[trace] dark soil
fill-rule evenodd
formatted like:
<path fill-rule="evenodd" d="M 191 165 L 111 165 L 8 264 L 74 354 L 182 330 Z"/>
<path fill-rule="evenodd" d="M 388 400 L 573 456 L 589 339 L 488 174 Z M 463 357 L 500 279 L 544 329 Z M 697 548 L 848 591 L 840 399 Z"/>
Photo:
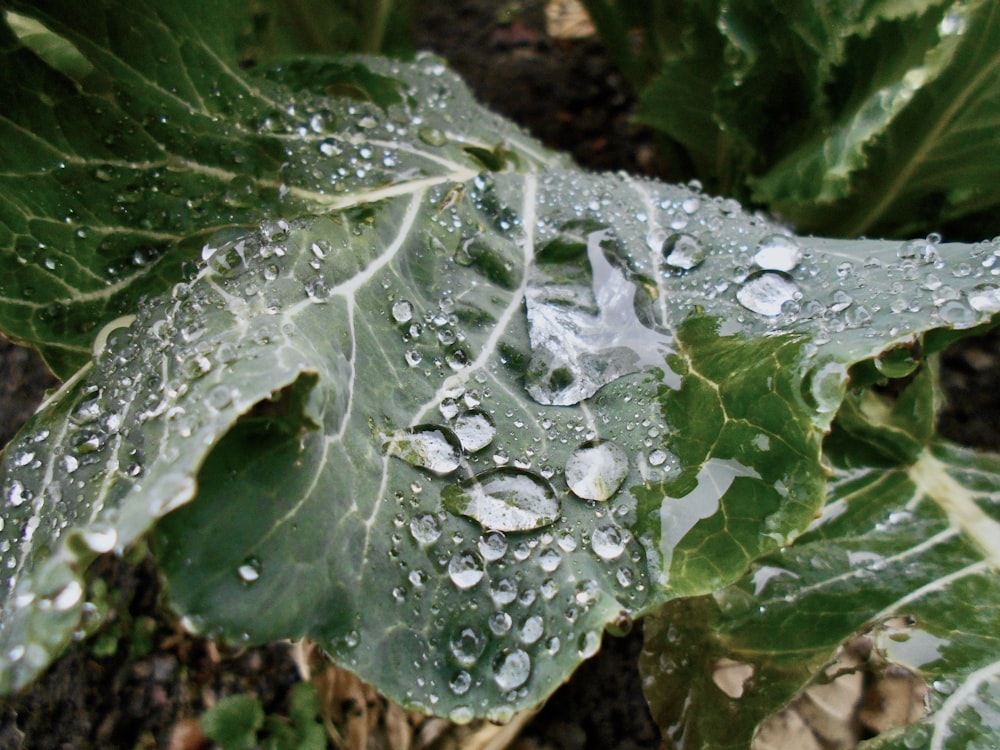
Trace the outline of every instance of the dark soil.
<path fill-rule="evenodd" d="M 0 750 L 66 748 L 197 748 L 197 739 L 182 741 L 177 722 L 197 716 L 221 696 L 248 691 L 259 696 L 267 711 L 284 712 L 288 689 L 299 677 L 286 644 L 228 654 L 215 645 L 183 634 L 159 609 L 157 578 L 148 561 L 131 564 L 101 559 L 98 563 L 113 592 L 108 620 L 96 637 L 74 646 L 29 690 L 0 702 Z M 629 122 L 634 99 L 596 40 L 561 42 L 546 39 L 540 2 L 523 2 L 516 18 L 501 24 L 496 16 L 500 4 L 487 0 L 455 2 L 424 2 L 416 22 L 416 46 L 444 55 L 488 106 L 520 123 L 549 146 L 572 153 L 579 163 L 594 170 L 628 170 L 634 173 L 669 175 L 665 165 L 656 163 L 653 137 Z M 519 749 L 588 750 L 655 748 L 661 743 L 642 696 L 636 663 L 642 640 L 638 629 L 625 639 L 606 639 L 604 649 L 555 694 L 514 743 Z M 967 445 L 1000 451 L 1000 334 L 967 341 L 944 355 L 942 376 L 948 404 L 940 420 L 942 433 Z M 33 352 L 0 341 L 0 445 L 5 444 L 56 382 Z"/>

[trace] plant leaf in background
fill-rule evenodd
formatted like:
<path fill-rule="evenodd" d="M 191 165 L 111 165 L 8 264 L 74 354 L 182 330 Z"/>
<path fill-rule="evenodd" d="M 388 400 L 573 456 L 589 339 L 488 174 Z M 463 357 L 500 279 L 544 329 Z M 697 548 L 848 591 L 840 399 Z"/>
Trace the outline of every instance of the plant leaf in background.
<path fill-rule="evenodd" d="M 715 190 L 764 205 L 803 231 L 839 236 L 870 234 L 904 236 L 941 230 L 966 217 L 990 216 L 995 227 L 1000 195 L 997 167 L 1000 161 L 994 123 L 1000 106 L 1000 12 L 993 2 L 837 3 L 708 2 L 652 3 L 624 12 L 602 0 L 588 0 L 586 4 L 599 30 L 640 96 L 639 118 L 681 146 L 693 169 L 687 172 Z M 626 32 L 629 27 L 641 29 L 642 47 L 639 54 L 618 49 L 632 38 Z M 686 170 L 674 164 L 678 177 Z"/>
<path fill-rule="evenodd" d="M 835 470 L 823 514 L 793 546 L 757 561 L 742 581 L 709 597 L 671 603 L 647 620 L 646 644 L 640 664 L 653 714 L 675 746 L 748 747 L 758 726 L 805 688 L 792 710 L 764 723 L 753 747 L 771 747 L 796 724 L 795 710 L 810 712 L 833 704 L 837 690 L 848 693 L 847 713 L 831 726 L 857 738 L 885 731 L 865 747 L 952 748 L 995 745 L 1000 739 L 996 718 L 1000 697 L 1000 667 L 996 628 L 1000 590 L 995 571 L 1000 555 L 1000 459 L 931 439 L 933 382 L 925 369 L 895 404 L 876 404 L 870 392 L 843 417 L 847 431 L 838 422 L 825 447 Z M 912 716 L 885 726 L 881 703 L 891 700 L 873 693 L 873 679 L 918 680 L 922 687 Z M 811 722 L 818 747 L 833 747 L 832 736 L 822 736 L 823 720 Z M 899 432 L 907 432 L 912 451 L 899 451 Z M 860 719 L 852 705 L 864 699 Z M 850 664 L 851 652 L 864 652 Z M 924 717 L 905 729 L 901 724 Z M 718 722 L 719 711 L 730 719 Z M 864 683 L 871 693 L 862 698 Z"/>
<path fill-rule="evenodd" d="M 98 554 L 127 547 L 148 534 L 167 580 L 170 603 L 191 630 L 248 644 L 306 636 L 403 705 L 465 721 L 479 715 L 501 720 L 542 700 L 597 648 L 604 628 L 618 630 L 672 598 L 708 594 L 739 579 L 752 561 L 782 548 L 810 525 L 826 494 L 821 442 L 845 396 L 849 373 L 899 377 L 944 340 L 990 325 L 1000 302 L 991 274 L 998 245 L 805 239 L 723 201 L 681 187 L 581 172 L 473 103 L 466 89 L 433 57 L 406 64 L 373 58 L 303 58 L 243 73 L 216 55 L 189 18 L 141 5 L 89 14 L 87 26 L 68 24 L 77 6 L 55 3 L 16 11 L 74 46 L 72 71 L 87 71 L 81 82 L 8 39 L 7 52 L 23 76 L 49 76 L 30 91 L 49 132 L 42 144 L 5 120 L 24 157 L 79 167 L 66 183 L 25 169 L 14 177 L 36 208 L 9 203 L 12 232 L 6 326 L 69 365 L 93 357 L 53 396 L 4 453 L 0 654 L 0 687 L 14 689 L 37 675 L 71 638 L 86 608 L 85 566 Z M 49 252 L 94 234 L 145 242 L 148 230 L 170 234 L 159 255 L 108 285 L 99 242 L 49 264 Z M 98 120 L 84 142 L 152 198 L 121 209 L 122 181 L 96 178 L 94 156 L 49 117 L 91 106 Z M 66 315 L 89 309 L 88 325 L 66 330 L 41 313 L 55 305 Z M 104 130 L 111 110 L 127 127 Z M 89 80 L 116 81 L 92 96 Z M 52 108 L 50 87 L 65 103 Z"/>

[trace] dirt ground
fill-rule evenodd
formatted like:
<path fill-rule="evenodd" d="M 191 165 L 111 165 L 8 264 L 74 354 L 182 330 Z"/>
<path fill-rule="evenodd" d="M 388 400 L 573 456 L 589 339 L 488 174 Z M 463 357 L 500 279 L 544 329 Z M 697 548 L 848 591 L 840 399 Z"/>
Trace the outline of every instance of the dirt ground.
<path fill-rule="evenodd" d="M 204 746 L 185 722 L 225 695 L 249 691 L 259 696 L 267 712 L 285 713 L 289 689 L 300 677 L 291 646 L 285 644 L 234 652 L 186 635 L 159 614 L 156 576 L 147 561 L 132 565 L 102 559 L 101 564 L 116 594 L 109 601 L 112 613 L 96 638 L 75 646 L 28 691 L 0 702 L 0 750 L 115 748 L 165 748 L 191 750 Z M 444 55 L 485 104 L 517 121 L 552 147 L 572 153 L 579 163 L 594 170 L 618 170 L 669 176 L 669 165 L 657 163 L 652 135 L 630 124 L 631 95 L 596 40 L 554 41 L 545 36 L 541 2 L 519 2 L 520 12 L 499 16 L 501 4 L 487 0 L 422 3 L 415 30 L 417 46 Z M 558 691 L 533 719 L 503 740 L 519 750 L 636 750 L 661 744 L 641 693 L 636 661 L 641 644 L 640 628 L 624 639 L 606 638 L 603 650 Z M 943 357 L 943 379 L 949 404 L 941 418 L 941 431 L 962 444 L 1000 450 L 1000 334 L 963 344 Z M 394 712 L 373 694 L 356 685 L 336 683 L 327 699 L 336 699 L 344 748 L 367 737 L 372 747 L 451 747 L 461 740 L 469 743 L 470 732 Z M 0 342 L 0 445 L 6 443 L 55 382 L 32 352 Z M 479 729 L 478 742 L 498 731 L 487 727 Z"/>

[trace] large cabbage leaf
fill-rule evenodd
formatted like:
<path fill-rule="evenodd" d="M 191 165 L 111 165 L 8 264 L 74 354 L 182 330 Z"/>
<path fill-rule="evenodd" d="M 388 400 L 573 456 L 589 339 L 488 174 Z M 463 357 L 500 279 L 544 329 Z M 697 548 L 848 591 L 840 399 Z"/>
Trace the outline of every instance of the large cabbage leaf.
<path fill-rule="evenodd" d="M 739 579 L 752 560 L 781 549 L 809 526 L 826 496 L 821 442 L 844 397 L 852 366 L 855 383 L 909 372 L 926 349 L 990 323 L 1000 308 L 998 286 L 989 279 L 999 246 L 799 238 L 730 202 L 655 182 L 581 172 L 474 103 L 465 88 L 433 57 L 406 64 L 372 58 L 309 58 L 243 74 L 220 58 L 186 15 L 135 3 L 76 18 L 74 5 L 55 3 L 15 10 L 67 44 L 57 57 L 24 48 L 8 29 L 4 48 L 19 77 L 4 83 L 22 95 L 2 122 L 20 140 L 8 152 L 7 223 L 4 326 L 66 368 L 84 363 L 4 452 L 0 686 L 9 691 L 36 676 L 73 635 L 87 609 L 85 568 L 94 555 L 127 547 L 149 534 L 167 580 L 170 604 L 192 630 L 247 643 L 308 636 L 357 673 L 408 706 L 465 720 L 477 715 L 500 719 L 540 701 L 598 646 L 603 629 L 618 630 L 672 598 L 710 593 Z M 109 267 L 105 239 L 143 248 L 153 233 L 164 237 L 155 254 Z M 87 111 L 98 120 L 73 130 Z"/>

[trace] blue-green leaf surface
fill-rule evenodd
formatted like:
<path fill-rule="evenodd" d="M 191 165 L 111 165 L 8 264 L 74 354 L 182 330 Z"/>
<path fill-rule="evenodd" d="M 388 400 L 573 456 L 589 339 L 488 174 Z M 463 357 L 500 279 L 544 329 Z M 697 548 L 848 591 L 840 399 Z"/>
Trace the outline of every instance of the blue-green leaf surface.
<path fill-rule="evenodd" d="M 905 347 L 934 346 L 931 330 L 954 336 L 989 323 L 1000 308 L 1000 292 L 989 274 L 998 246 L 801 239 L 729 202 L 656 182 L 582 173 L 474 104 L 462 85 L 431 57 L 409 64 L 358 58 L 301 60 L 246 76 L 228 67 L 220 74 L 238 93 L 209 116 L 193 61 L 212 52 L 182 21 L 144 9 L 162 22 L 140 49 L 41 14 L 96 67 L 136 82 L 128 113 L 171 105 L 168 115 L 145 120 L 141 143 L 182 156 L 180 183 L 169 183 L 177 157 L 148 172 L 150 201 L 129 209 L 114 229 L 161 220 L 163 195 L 186 199 L 203 175 L 208 202 L 227 200 L 215 178 L 250 186 L 246 197 L 202 224 L 171 228 L 181 239 L 163 252 L 177 272 L 136 271 L 147 296 L 100 307 L 85 341 L 94 356 L 42 409 L 4 453 L 0 687 L 16 688 L 37 674 L 71 636 L 85 605 L 82 572 L 96 553 L 122 549 L 150 533 L 168 583 L 169 601 L 192 630 L 247 643 L 307 636 L 395 700 L 461 721 L 480 716 L 502 719 L 543 699 L 598 647 L 604 627 L 618 627 L 675 597 L 705 594 L 738 580 L 752 561 L 785 545 L 810 525 L 826 493 L 820 443 L 844 397 L 850 367 Z M 112 205 L 122 186 L 80 170 L 67 197 L 82 209 Z M 157 45 L 186 52 L 172 68 L 153 63 L 144 50 Z M 11 287 L 13 317 L 33 309 L 24 285 Z M 65 348 L 65 338 L 30 324 L 41 342 Z M 67 107 L 89 101 L 86 88 L 66 88 Z M 94 265 L 93 252 L 72 255 L 82 269 Z M 10 260 L 39 275 L 48 265 Z M 54 210 L 38 205 L 47 227 Z"/>

